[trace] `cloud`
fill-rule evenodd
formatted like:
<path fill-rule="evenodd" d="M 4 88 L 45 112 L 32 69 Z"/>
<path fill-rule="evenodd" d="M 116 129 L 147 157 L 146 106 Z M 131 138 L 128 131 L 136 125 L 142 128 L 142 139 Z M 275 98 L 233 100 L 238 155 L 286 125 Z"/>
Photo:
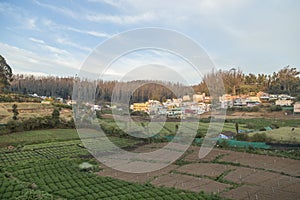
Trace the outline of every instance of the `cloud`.
<path fill-rule="evenodd" d="M 33 42 L 41 44 L 45 44 L 46 43 L 42 40 L 30 37 L 29 40 L 33 41 Z"/>
<path fill-rule="evenodd" d="M 91 22 L 104 23 L 112 23 L 121 25 L 134 24 L 135 24 L 152 21 L 152 20 L 157 18 L 157 12 L 156 14 L 149 12 L 142 13 L 138 15 L 122 15 L 124 14 L 116 15 L 111 15 L 94 13 L 88 10 L 81 9 L 80 12 L 75 12 L 72 10 L 68 8 L 55 6 L 50 4 L 42 3 L 37 0 L 33 1 L 38 5 L 46 8 L 77 20 L 86 20 Z M 119 2 L 106 0 L 102 2 L 116 7 L 121 8 L 121 4 Z M 88 34 L 92 34 L 98 36 L 99 36 L 99 34 L 95 34 L 95 32 L 91 32 Z"/>
<path fill-rule="evenodd" d="M 38 44 L 40 48 L 47 51 L 51 53 L 59 54 L 68 55 L 72 55 L 66 50 L 62 49 L 46 44 L 43 40 L 34 38 L 30 37 L 32 38 L 29 38 L 29 40 L 33 41 L 33 42 Z"/>
<path fill-rule="evenodd" d="M 14 19 L 16 23 L 15 24 L 11 24 L 10 27 L 6 27 L 9 29 L 23 29 L 34 30 L 38 30 L 37 23 L 37 18 L 30 15 L 30 14 L 28 11 L 16 6 L 9 3 L 4 2 L 0 2 L 0 15 L 3 14 L 3 16 L 8 17 L 9 17 L 9 20 Z"/>
<path fill-rule="evenodd" d="M 176 55 L 169 52 L 158 50 L 154 50 L 146 49 L 148 50 L 134 51 L 129 54 L 124 55 L 120 57 L 108 66 L 100 58 L 97 51 L 89 57 L 82 69 L 85 71 L 93 73 L 94 74 L 88 74 L 89 78 L 96 78 L 100 76 L 105 80 L 120 80 L 124 78 L 127 80 L 138 80 L 145 79 L 158 80 L 171 81 L 175 82 L 180 81 L 183 83 L 195 84 L 200 82 L 201 78 L 197 72 L 191 65 L 181 58 Z M 174 74 L 180 74 L 180 79 L 178 75 L 174 76 Z"/>
<path fill-rule="evenodd" d="M 55 12 L 57 12 L 63 14 L 63 15 L 68 16 L 72 18 L 77 19 L 79 18 L 79 15 L 71 10 L 69 9 L 68 8 L 55 6 L 50 4 L 42 3 L 36 0 L 33 1 L 38 5 L 49 9 Z"/>
<path fill-rule="evenodd" d="M 108 38 L 112 36 L 112 35 L 102 32 L 87 30 L 81 30 L 76 28 L 64 26 L 65 27 L 61 27 L 61 28 L 72 31 L 80 33 L 87 34 L 92 36 L 104 38 Z"/>
<path fill-rule="evenodd" d="M 117 24 L 121 25 L 136 24 L 142 23 L 144 22 L 148 22 L 158 18 L 158 15 L 151 12 L 147 12 L 139 15 L 111 15 L 95 14 L 97 13 L 92 14 L 88 14 L 86 17 L 87 20 L 94 22 L 101 22 Z"/>
<path fill-rule="evenodd" d="M 2 20 L 3 27 L 0 31 L 2 42 L 8 44 L 12 47 L 18 47 L 31 49 L 35 55 L 26 60 L 26 64 L 48 62 L 60 66 L 69 66 L 65 60 L 73 61 L 86 56 L 86 52 L 94 48 L 97 44 L 119 32 L 126 31 L 127 28 L 153 27 L 161 27 L 176 30 L 183 33 L 192 38 L 198 43 L 203 46 L 212 57 L 217 67 L 239 67 L 246 72 L 251 71 L 255 73 L 260 73 L 263 67 L 265 73 L 270 73 L 285 65 L 298 66 L 300 62 L 298 55 L 300 51 L 299 40 L 300 28 L 298 24 L 300 4 L 289 0 L 284 2 L 268 0 L 263 2 L 256 0 L 228 0 L 224 1 L 214 0 L 193 0 L 177 1 L 167 0 L 163 1 L 157 0 L 148 1 L 140 0 L 86 0 L 83 4 L 75 1 L 57 2 L 32 0 L 36 3 L 24 4 L 17 1 L 9 2 L 0 2 L 0 15 L 5 20 Z M 34 12 L 27 8 L 31 6 L 40 10 Z M 134 59 L 127 62 L 134 64 Z M 49 58 L 56 62 L 49 62 Z M 79 51 L 81 54 L 78 59 Z M 31 44 L 35 46 L 26 46 Z"/>
<path fill-rule="evenodd" d="M 103 3 L 104 3 L 117 8 L 120 8 L 122 4 L 122 2 L 117 0 L 88 0 L 88 2 Z"/>
<path fill-rule="evenodd" d="M 82 45 L 72 42 L 65 38 L 60 38 L 62 37 L 56 39 L 56 41 L 60 44 L 67 45 L 81 50 L 91 52 L 92 50 L 92 48 L 86 47 Z"/>
<path fill-rule="evenodd" d="M 70 31 L 87 35 L 94 36 L 94 37 L 107 38 L 111 37 L 112 35 L 107 33 L 94 30 L 90 30 L 80 29 L 73 27 L 65 25 L 58 24 L 49 19 L 44 19 L 43 22 L 45 26 L 53 28 L 58 29 L 65 31 Z"/>
<path fill-rule="evenodd" d="M 25 73 L 31 74 L 36 73 L 40 73 L 52 75 L 64 76 L 74 74 L 76 74 L 79 68 L 81 60 L 77 60 L 72 56 L 63 55 L 55 54 L 49 54 L 46 56 L 40 52 L 38 54 L 28 50 L 6 44 L 0 42 L 0 48 L 3 52 L 3 55 L 12 68 L 14 73 L 27 72 Z"/>
<path fill-rule="evenodd" d="M 27 28 L 31 29 L 35 29 L 36 27 L 36 19 L 34 18 L 29 18 L 31 19 L 27 19 Z"/>

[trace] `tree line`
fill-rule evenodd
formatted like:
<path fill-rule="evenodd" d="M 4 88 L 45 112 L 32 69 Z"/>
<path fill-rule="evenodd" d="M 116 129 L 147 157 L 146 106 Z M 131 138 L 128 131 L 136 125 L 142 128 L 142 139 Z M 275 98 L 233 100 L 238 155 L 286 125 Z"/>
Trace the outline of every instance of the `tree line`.
<path fill-rule="evenodd" d="M 300 98 L 300 76 L 299 78 L 300 71 L 295 68 L 287 66 L 278 71 L 271 74 L 258 74 L 256 75 L 252 73 L 245 74 L 239 69 L 233 68 L 229 70 L 222 70 L 214 71 L 204 76 L 203 81 L 199 84 L 194 86 L 194 90 L 197 92 L 204 92 L 208 94 L 210 93 L 205 83 L 215 79 L 215 77 L 222 77 L 223 82 L 226 93 L 235 95 L 256 93 L 260 91 L 272 94 L 287 94 L 292 96 L 296 96 Z"/>
<path fill-rule="evenodd" d="M 155 99 L 161 101 L 165 101 L 166 99 L 173 98 L 180 95 L 188 93 L 190 87 L 183 86 L 182 84 L 178 83 L 155 81 L 146 81 L 142 80 L 138 81 L 133 81 L 129 83 L 114 81 L 107 81 L 99 80 L 92 82 L 85 80 L 80 81 L 83 86 L 87 86 L 92 84 L 95 90 L 95 98 L 99 100 L 104 101 L 110 102 L 113 92 L 117 93 L 115 88 L 122 88 L 122 91 L 117 91 L 123 93 L 127 92 L 131 97 L 131 102 L 144 102 L 150 99 Z M 72 97 L 73 89 L 73 85 L 76 78 L 70 77 L 39 76 L 28 75 L 18 74 L 13 76 L 13 80 L 11 83 L 10 88 L 11 92 L 15 93 L 26 94 L 32 94 L 36 93 L 40 96 L 44 96 L 61 97 L 65 99 L 68 99 Z M 138 89 L 133 92 L 129 89 L 133 89 L 134 85 L 142 86 L 140 87 L 135 87 Z M 177 95 L 173 93 L 177 90 Z"/>
<path fill-rule="evenodd" d="M 287 66 L 277 72 L 273 72 L 272 74 L 265 74 L 261 73 L 256 75 L 252 73 L 246 74 L 239 69 L 233 68 L 229 70 L 223 70 L 213 71 L 205 75 L 200 83 L 191 87 L 195 90 L 193 92 L 190 87 L 178 83 L 157 81 L 151 81 L 139 80 L 125 83 L 121 83 L 117 81 L 109 81 L 97 80 L 92 83 L 86 80 L 79 80 L 84 84 L 93 84 L 95 88 L 95 98 L 104 101 L 111 101 L 112 94 L 118 87 L 120 95 L 121 94 L 131 95 L 131 102 L 143 102 L 149 99 L 155 99 L 163 102 L 166 99 L 173 98 L 187 94 L 198 93 L 205 93 L 209 95 L 209 91 L 206 83 L 210 83 L 212 86 L 217 77 L 221 77 L 223 81 L 225 90 L 226 93 L 235 95 L 256 93 L 261 91 L 273 94 L 287 94 L 293 96 L 297 96 L 300 100 L 300 71 L 293 67 Z M 41 76 L 27 75 L 19 74 L 13 75 L 11 67 L 7 63 L 5 59 L 0 54 L 0 94 L 4 92 L 10 92 L 22 94 L 33 94 L 35 93 L 41 96 L 61 97 L 65 99 L 71 98 L 73 90 L 74 81 L 79 81 L 73 77 Z M 134 86 L 136 90 L 132 94 L 131 90 Z M 211 88 L 215 90 L 220 90 L 220 88 Z"/>
<path fill-rule="evenodd" d="M 216 76 L 221 76 L 224 84 L 225 91 L 226 93 L 235 95 L 256 93 L 260 91 L 266 92 L 272 94 L 286 94 L 294 96 L 299 96 L 300 92 L 300 80 L 299 76 L 300 72 L 295 68 L 287 66 L 277 72 L 270 74 L 245 74 L 239 69 L 223 70 L 213 71 L 203 77 L 203 81 L 199 84 L 193 86 L 194 91 L 200 93 L 205 93 L 209 95 L 209 91 L 206 85 L 206 82 L 214 80 Z M 41 96 L 46 96 L 61 97 L 65 99 L 72 97 L 74 78 L 72 77 L 37 76 L 29 75 L 14 75 L 10 88 L 12 92 L 27 94 L 31 94 L 36 93 Z M 143 85 L 133 92 L 131 99 L 132 102 L 143 102 L 149 99 L 155 99 L 161 101 L 178 96 L 179 92 L 182 95 L 191 93 L 191 90 L 187 87 L 179 83 L 155 81 L 153 85 L 153 81 L 132 81 L 130 84 Z M 94 82 L 96 92 L 95 97 L 104 101 L 111 101 L 111 97 L 116 87 L 120 89 L 120 92 L 130 92 L 130 87 L 128 87 L 128 83 L 121 83 L 117 81 L 107 81 L 99 80 Z"/>

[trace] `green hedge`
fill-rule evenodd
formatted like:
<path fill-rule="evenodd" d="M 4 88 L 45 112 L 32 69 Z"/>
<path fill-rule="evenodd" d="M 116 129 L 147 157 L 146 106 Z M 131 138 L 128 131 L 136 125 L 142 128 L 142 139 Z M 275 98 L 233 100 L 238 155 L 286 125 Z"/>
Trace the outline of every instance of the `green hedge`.
<path fill-rule="evenodd" d="M 49 116 L 45 116 L 47 117 L 42 117 L 30 118 L 23 121 L 15 120 L 10 120 L 7 124 L 0 126 L 0 135 L 2 134 L 6 134 L 16 132 L 44 129 L 55 128 L 75 128 L 75 126 L 73 118 L 71 120 L 67 121 L 63 119 L 59 119 L 58 121 Z"/>

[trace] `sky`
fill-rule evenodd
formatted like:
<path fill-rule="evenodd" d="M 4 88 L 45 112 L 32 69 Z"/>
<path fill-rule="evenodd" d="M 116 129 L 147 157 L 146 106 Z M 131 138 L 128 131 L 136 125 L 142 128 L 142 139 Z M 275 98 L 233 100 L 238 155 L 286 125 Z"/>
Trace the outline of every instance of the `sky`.
<path fill-rule="evenodd" d="M 104 42 L 121 33 L 134 29 L 149 27 L 156 27 L 176 31 L 190 38 L 198 44 L 205 50 L 217 69 L 228 70 L 232 68 L 239 68 L 246 73 L 271 73 L 289 65 L 298 69 L 300 64 L 300 42 L 299 38 L 300 32 L 300 1 L 294 0 L 287 0 L 283 1 L 275 0 L 190 0 L 180 1 L 168 0 L 164 1 L 158 0 L 147 1 L 141 0 L 66 0 L 62 1 L 56 0 L 0 0 L 0 54 L 5 57 L 8 63 L 12 68 L 14 73 L 42 75 L 75 76 L 93 50 Z M 105 74 L 114 78 L 123 76 L 121 68 L 131 70 L 130 66 L 145 66 L 154 62 L 155 65 L 166 65 L 172 68 L 176 64 L 184 72 L 188 64 L 170 54 L 163 52 L 146 51 L 124 56 L 110 69 Z"/>

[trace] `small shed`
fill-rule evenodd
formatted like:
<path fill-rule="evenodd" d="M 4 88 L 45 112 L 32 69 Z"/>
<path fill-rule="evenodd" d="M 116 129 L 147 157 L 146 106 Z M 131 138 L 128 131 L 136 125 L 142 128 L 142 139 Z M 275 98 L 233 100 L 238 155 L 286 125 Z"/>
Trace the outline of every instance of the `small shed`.
<path fill-rule="evenodd" d="M 226 132 L 222 132 L 219 136 L 219 138 L 224 139 L 233 139 L 235 135 L 236 134 L 230 131 L 224 131 Z"/>

